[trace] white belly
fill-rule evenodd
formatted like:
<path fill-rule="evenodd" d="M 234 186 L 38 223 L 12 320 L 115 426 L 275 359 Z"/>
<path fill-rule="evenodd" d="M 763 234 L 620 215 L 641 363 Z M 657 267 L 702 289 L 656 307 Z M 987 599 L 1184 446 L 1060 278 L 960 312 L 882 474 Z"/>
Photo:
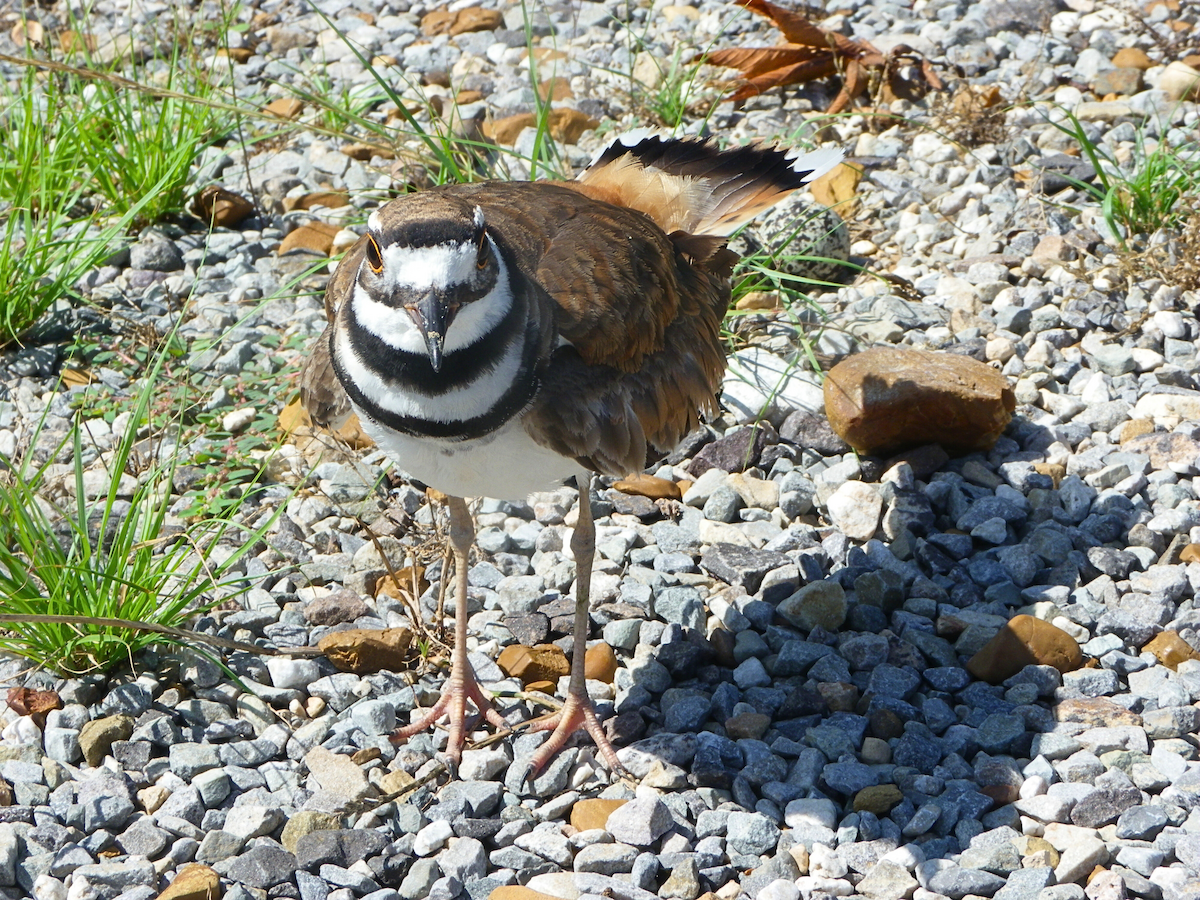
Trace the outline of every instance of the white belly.
<path fill-rule="evenodd" d="M 564 481 L 585 471 L 578 463 L 534 442 L 520 425 L 518 417 L 494 434 L 480 439 L 455 442 L 411 436 L 383 428 L 358 411 L 365 430 L 392 459 L 403 473 L 444 493 L 465 498 L 486 497 L 503 500 L 524 500 L 530 493 L 555 489 Z"/>

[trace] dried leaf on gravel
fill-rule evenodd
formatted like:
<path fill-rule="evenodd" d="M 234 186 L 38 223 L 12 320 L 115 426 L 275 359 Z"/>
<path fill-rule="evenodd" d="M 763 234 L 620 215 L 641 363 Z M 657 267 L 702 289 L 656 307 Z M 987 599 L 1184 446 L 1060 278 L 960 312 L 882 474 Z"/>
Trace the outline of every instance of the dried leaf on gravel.
<path fill-rule="evenodd" d="M 43 691 L 35 690 L 25 687 L 14 687 L 9 689 L 6 699 L 9 708 L 19 715 L 36 717 L 43 716 L 51 710 L 62 708 L 63 704 L 57 692 L 51 690 Z"/>
<path fill-rule="evenodd" d="M 842 87 L 825 112 L 832 114 L 841 111 L 875 85 L 881 101 L 922 96 L 929 89 L 941 90 L 942 83 L 931 63 L 905 45 L 898 45 L 885 54 L 866 41 L 857 41 L 819 27 L 805 16 L 765 0 L 736 0 L 740 5 L 771 20 L 782 33 L 785 43 L 774 47 L 725 49 L 710 52 L 703 58 L 711 64 L 740 70 L 745 81 L 726 98 L 737 103 L 775 88 L 842 75 Z"/>

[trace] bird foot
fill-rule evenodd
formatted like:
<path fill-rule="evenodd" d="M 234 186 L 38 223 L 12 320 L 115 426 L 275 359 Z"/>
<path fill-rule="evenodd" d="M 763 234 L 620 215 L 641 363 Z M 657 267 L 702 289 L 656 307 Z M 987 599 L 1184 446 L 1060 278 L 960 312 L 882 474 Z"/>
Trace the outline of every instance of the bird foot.
<path fill-rule="evenodd" d="M 462 751 L 466 737 L 467 701 L 471 701 L 488 722 L 501 729 L 509 730 L 508 724 L 485 694 L 468 664 L 464 666 L 462 671 L 453 671 L 438 700 L 418 722 L 398 728 L 388 738 L 393 745 L 403 744 L 407 739 L 420 732 L 431 728 L 443 714 L 449 715 L 449 732 L 446 755 L 456 767 L 461 761 Z"/>
<path fill-rule="evenodd" d="M 613 745 L 606 735 L 594 709 L 591 699 L 584 693 L 571 688 L 568 692 L 563 708 L 558 712 L 533 726 L 530 730 L 537 731 L 553 730 L 550 738 L 541 745 L 535 753 L 530 763 L 530 775 L 537 775 L 555 754 L 560 751 L 581 726 L 588 732 L 608 767 L 613 773 L 624 773 L 624 766 L 620 763 Z"/>

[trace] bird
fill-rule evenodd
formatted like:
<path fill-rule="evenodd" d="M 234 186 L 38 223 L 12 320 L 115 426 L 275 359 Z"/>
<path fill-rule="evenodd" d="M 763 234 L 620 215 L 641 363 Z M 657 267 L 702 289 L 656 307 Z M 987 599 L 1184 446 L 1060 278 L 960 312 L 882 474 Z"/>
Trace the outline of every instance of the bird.
<path fill-rule="evenodd" d="M 465 743 L 468 701 L 497 729 L 508 725 L 481 689 L 467 658 L 468 563 L 475 530 L 466 499 L 483 497 L 515 501 L 573 480 L 579 492 L 578 519 L 569 543 L 576 563 L 574 641 L 567 695 L 561 710 L 538 725 L 552 732 L 528 764 L 537 773 L 582 728 L 588 732 L 611 772 L 623 769 L 586 692 L 584 665 L 595 532 L 590 496 L 596 475 L 625 477 L 672 450 L 714 405 L 726 362 L 720 326 L 731 301 L 730 277 L 738 257 L 725 246 L 734 231 L 841 161 L 840 149 L 822 149 L 799 155 L 767 144 L 721 148 L 709 139 L 636 134 L 612 141 L 574 181 L 490 181 L 436 187 L 393 199 L 370 213 L 364 233 L 337 266 L 324 294 L 328 325 L 317 340 L 300 375 L 301 401 L 317 424 L 337 428 L 354 411 L 365 430 L 408 477 L 446 494 L 454 565 L 455 631 L 449 679 L 438 701 L 421 720 L 397 729 L 390 737 L 398 744 L 449 715 L 446 757 L 458 764 Z"/>

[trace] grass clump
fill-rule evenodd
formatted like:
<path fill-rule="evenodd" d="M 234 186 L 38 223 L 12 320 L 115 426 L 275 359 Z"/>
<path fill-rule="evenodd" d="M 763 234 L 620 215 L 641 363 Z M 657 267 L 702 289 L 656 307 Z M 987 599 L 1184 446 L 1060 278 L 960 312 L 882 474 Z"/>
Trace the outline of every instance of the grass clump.
<path fill-rule="evenodd" d="M 186 531 L 171 527 L 168 519 L 175 468 L 173 446 L 165 444 L 135 478 L 135 456 L 146 453 L 146 441 L 139 438 L 140 426 L 149 416 L 163 359 L 161 354 L 145 379 L 125 428 L 103 469 L 84 469 L 83 430 L 78 419 L 69 436 L 74 459 L 64 483 L 54 484 L 49 468 L 20 465 L 0 475 L 0 504 L 7 512 L 0 520 L 0 649 L 67 676 L 107 670 L 130 663 L 138 651 L 157 643 L 189 644 L 184 627 L 191 619 L 246 588 L 233 570 L 258 542 L 274 517 L 243 534 L 229 512 L 193 523 Z M 234 537 L 227 553 L 211 554 L 216 543 Z M 71 499 L 60 505 L 45 499 L 57 489 Z M 103 470 L 108 484 L 93 485 L 90 480 Z"/>
<path fill-rule="evenodd" d="M 1128 166 L 1123 166 L 1090 136 L 1083 124 L 1073 113 L 1067 112 L 1063 121 L 1053 123 L 1055 127 L 1075 140 L 1096 172 L 1095 182 L 1090 183 L 1072 179 L 1073 185 L 1099 203 L 1108 229 L 1124 247 L 1128 239 L 1136 235 L 1148 235 L 1160 230 L 1177 228 L 1184 222 L 1190 207 L 1188 202 L 1200 196 L 1200 148 L 1193 143 L 1186 146 L 1173 146 L 1164 138 L 1155 142 L 1147 140 L 1144 127 L 1137 129 L 1133 156 Z"/>

